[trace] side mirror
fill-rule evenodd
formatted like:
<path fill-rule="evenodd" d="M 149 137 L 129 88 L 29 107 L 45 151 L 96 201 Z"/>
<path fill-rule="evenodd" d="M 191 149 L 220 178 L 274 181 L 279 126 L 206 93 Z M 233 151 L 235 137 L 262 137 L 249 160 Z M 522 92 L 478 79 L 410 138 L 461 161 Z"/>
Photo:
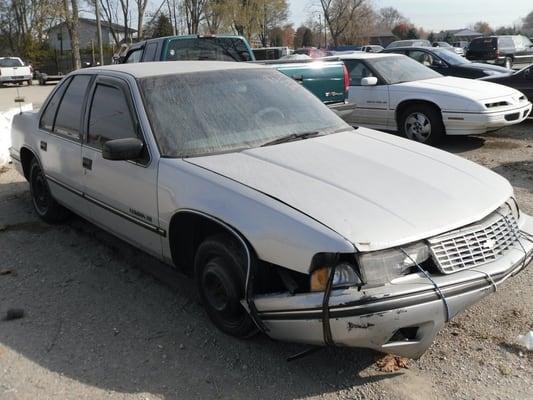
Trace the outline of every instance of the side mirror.
<path fill-rule="evenodd" d="M 137 138 L 126 138 L 124 139 L 120 139 L 110 140 L 104 143 L 102 151 L 102 155 L 104 159 L 113 160 L 134 160 L 140 158 L 144 145 L 142 141 Z"/>
<path fill-rule="evenodd" d="M 366 77 L 361 79 L 361 86 L 376 86 L 378 83 L 378 78 L 376 77 Z"/>

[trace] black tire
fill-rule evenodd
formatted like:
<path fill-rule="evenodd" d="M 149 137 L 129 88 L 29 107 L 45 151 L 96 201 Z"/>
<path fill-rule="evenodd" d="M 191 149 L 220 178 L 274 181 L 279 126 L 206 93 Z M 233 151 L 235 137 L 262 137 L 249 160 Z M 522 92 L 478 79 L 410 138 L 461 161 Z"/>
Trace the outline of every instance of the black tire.
<path fill-rule="evenodd" d="M 440 111 L 436 107 L 426 104 L 414 104 L 407 107 L 400 116 L 399 125 L 400 133 L 407 138 L 425 144 L 434 144 L 442 140 L 445 135 L 445 130 Z"/>
<path fill-rule="evenodd" d="M 27 81 L 28 86 L 32 86 L 33 83 L 31 79 Z"/>
<path fill-rule="evenodd" d="M 504 66 L 505 68 L 512 69 L 513 63 L 513 59 L 510 57 L 506 57 L 504 62 Z"/>
<path fill-rule="evenodd" d="M 46 82 L 44 79 L 40 78 L 39 79 L 39 85 L 43 86 L 47 83 Z"/>
<path fill-rule="evenodd" d="M 219 234 L 208 238 L 201 243 L 197 250 L 195 258 L 195 277 L 199 293 L 205 309 L 210 319 L 220 330 L 229 335 L 240 338 L 248 338 L 257 333 L 257 328 L 245 309 L 240 302 L 244 297 L 244 293 L 246 274 L 246 259 L 243 249 L 234 239 L 227 235 Z"/>
<path fill-rule="evenodd" d="M 30 188 L 33 206 L 36 212 L 40 218 L 49 223 L 58 223 L 64 221 L 69 216 L 69 212 L 54 199 L 51 193 L 45 176 L 38 161 L 34 158 L 31 162 L 30 167 Z"/>

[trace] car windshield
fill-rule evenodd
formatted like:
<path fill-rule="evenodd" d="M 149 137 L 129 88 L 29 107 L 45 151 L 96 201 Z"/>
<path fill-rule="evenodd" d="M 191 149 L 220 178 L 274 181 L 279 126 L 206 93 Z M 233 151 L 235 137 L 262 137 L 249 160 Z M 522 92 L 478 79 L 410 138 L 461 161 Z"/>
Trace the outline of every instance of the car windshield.
<path fill-rule="evenodd" d="M 18 67 L 23 66 L 23 65 L 19 59 L 13 58 L 3 58 L 5 59 L 0 59 L 0 67 Z"/>
<path fill-rule="evenodd" d="M 443 76 L 436 72 L 414 60 L 405 56 L 396 56 L 392 57 L 386 57 L 367 60 L 376 71 L 388 84 L 392 84 L 437 78 Z"/>
<path fill-rule="evenodd" d="M 456 53 L 449 50 L 436 48 L 433 51 L 435 54 L 446 62 L 451 65 L 459 65 L 467 63 L 470 63 L 470 61 L 460 56 Z"/>
<path fill-rule="evenodd" d="M 149 77 L 139 80 L 145 108 L 162 155 L 168 157 L 187 157 L 242 150 L 261 146 L 282 138 L 332 133 L 352 128 L 325 106 L 312 94 L 301 87 L 298 83 L 275 70 L 259 68 L 252 69 L 222 70 Z"/>

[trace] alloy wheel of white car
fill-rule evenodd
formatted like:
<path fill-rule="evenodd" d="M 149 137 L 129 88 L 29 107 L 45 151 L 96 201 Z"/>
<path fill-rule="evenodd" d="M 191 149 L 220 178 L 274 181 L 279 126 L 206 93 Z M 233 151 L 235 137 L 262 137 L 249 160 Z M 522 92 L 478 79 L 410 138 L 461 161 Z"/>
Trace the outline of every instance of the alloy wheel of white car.
<path fill-rule="evenodd" d="M 416 141 L 424 143 L 428 140 L 430 136 L 432 131 L 432 127 L 430 119 L 424 114 L 420 112 L 414 112 L 407 116 L 405 120 L 404 126 L 404 130 L 408 138 Z"/>

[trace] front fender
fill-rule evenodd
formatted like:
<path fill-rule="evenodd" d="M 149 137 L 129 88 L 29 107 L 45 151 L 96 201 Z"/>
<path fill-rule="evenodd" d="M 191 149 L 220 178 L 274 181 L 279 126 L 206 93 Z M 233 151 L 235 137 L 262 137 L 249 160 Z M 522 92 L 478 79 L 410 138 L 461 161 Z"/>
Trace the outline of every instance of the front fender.
<path fill-rule="evenodd" d="M 160 227 L 167 231 L 173 215 L 180 210 L 185 209 L 195 210 L 216 218 L 240 232 L 251 245 L 259 259 L 303 273 L 308 273 L 313 256 L 317 253 L 355 253 L 354 245 L 334 231 L 308 216 L 280 201 L 225 177 L 178 159 L 162 159 L 159 164 L 158 195 Z M 163 256 L 171 261 L 170 246 L 167 237 L 163 244 Z"/>

